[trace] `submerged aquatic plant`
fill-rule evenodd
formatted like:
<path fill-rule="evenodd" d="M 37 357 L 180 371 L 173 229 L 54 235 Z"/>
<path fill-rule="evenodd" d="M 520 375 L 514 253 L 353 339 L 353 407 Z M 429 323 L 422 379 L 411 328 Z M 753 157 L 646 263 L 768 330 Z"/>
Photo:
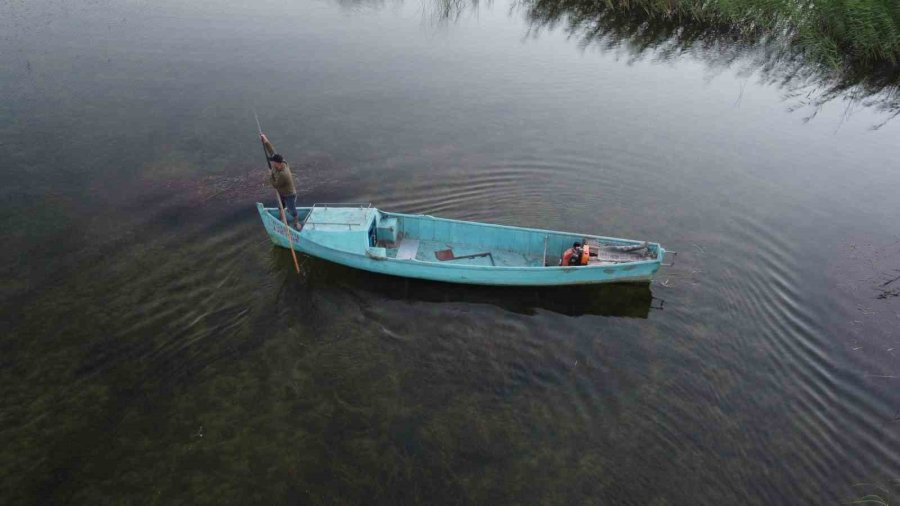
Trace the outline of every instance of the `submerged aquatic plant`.
<path fill-rule="evenodd" d="M 884 506 L 890 506 L 890 492 L 889 488 L 896 488 L 897 485 L 900 485 L 900 479 L 890 481 L 886 484 L 876 483 L 860 483 L 854 484 L 854 487 L 862 489 L 860 493 L 866 493 L 849 501 L 845 504 Z"/>
<path fill-rule="evenodd" d="M 881 506 L 890 506 L 887 500 L 878 495 L 873 494 L 861 497 L 850 502 L 850 504 L 871 504 Z"/>

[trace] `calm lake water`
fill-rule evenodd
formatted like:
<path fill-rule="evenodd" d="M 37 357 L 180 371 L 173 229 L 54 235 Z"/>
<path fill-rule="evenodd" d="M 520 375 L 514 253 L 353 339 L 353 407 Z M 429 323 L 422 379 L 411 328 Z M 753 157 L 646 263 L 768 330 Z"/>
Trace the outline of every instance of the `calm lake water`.
<path fill-rule="evenodd" d="M 0 214 L 3 229 L 0 341 L 0 503 L 9 504 L 836 504 L 873 492 L 894 498 L 900 471 L 900 169 L 900 120 L 890 121 L 877 104 L 836 99 L 811 107 L 818 90 L 771 81 L 752 47 L 638 51 L 614 34 L 592 39 L 560 17 L 535 17 L 527 2 L 472 5 L 411 1 L 345 1 L 8 0 L 0 3 Z M 296 173 L 302 203 L 369 200 L 382 209 L 651 240 L 681 254 L 648 285 L 552 290 L 461 287 L 380 277 L 305 257 L 298 277 L 287 252 L 271 246 L 253 205 L 270 201 L 253 110 Z"/>

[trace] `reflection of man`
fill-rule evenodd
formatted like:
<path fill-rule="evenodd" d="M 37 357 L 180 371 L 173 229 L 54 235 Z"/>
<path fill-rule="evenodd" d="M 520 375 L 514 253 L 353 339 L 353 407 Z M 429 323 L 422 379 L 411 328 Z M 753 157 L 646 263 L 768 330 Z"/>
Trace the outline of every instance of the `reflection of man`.
<path fill-rule="evenodd" d="M 272 185 L 277 191 L 286 213 L 292 217 L 293 228 L 299 229 L 299 225 L 298 214 L 296 206 L 296 192 L 292 174 L 288 165 L 281 154 L 276 153 L 274 147 L 265 135 L 261 133 L 260 137 L 270 158 L 272 169 L 270 173 L 270 181 Z"/>

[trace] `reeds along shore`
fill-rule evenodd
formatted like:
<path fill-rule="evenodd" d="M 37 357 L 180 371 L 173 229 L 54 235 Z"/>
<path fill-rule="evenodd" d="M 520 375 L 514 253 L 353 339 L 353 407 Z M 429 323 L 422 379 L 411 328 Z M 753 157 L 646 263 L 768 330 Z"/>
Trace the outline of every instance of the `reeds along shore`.
<path fill-rule="evenodd" d="M 654 25 L 674 23 L 696 34 L 698 24 L 710 30 L 744 40 L 777 39 L 818 62 L 833 67 L 876 69 L 880 67 L 897 65 L 900 55 L 900 2 L 893 0 L 822 0 L 814 2 L 790 0 L 523 0 L 519 4 L 529 9 L 533 20 L 547 20 L 565 15 L 570 26 L 588 17 L 600 22 L 597 29 L 609 24 L 604 21 L 622 22 L 629 19 Z"/>
<path fill-rule="evenodd" d="M 744 69 L 757 71 L 761 79 L 785 88 L 790 96 L 802 97 L 796 107 L 812 107 L 811 118 L 821 104 L 840 98 L 871 106 L 888 114 L 888 120 L 900 114 L 900 0 L 821 0 L 816 2 L 784 0 L 518 0 L 517 7 L 522 10 L 534 30 L 561 27 L 584 45 L 593 45 L 627 53 L 636 58 L 651 53 L 654 58 L 689 53 L 715 67 L 736 65 Z"/>

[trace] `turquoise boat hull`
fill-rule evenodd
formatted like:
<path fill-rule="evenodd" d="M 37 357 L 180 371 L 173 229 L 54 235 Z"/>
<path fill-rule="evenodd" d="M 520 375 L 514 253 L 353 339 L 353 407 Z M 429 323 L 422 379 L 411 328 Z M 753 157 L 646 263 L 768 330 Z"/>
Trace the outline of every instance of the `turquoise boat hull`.
<path fill-rule="evenodd" d="M 446 219 L 429 216 L 385 212 L 365 205 L 323 204 L 298 209 L 302 223 L 300 230 L 287 227 L 280 220 L 279 210 L 257 203 L 257 208 L 268 235 L 274 244 L 342 265 L 372 272 L 395 276 L 453 283 L 507 286 L 545 286 L 578 285 L 618 282 L 648 282 L 659 269 L 666 252 L 659 244 L 598 236 Z M 586 266 L 559 266 L 559 259 L 567 247 L 586 240 L 602 253 Z M 609 253 L 605 251 L 620 251 L 641 247 L 642 255 Z"/>

